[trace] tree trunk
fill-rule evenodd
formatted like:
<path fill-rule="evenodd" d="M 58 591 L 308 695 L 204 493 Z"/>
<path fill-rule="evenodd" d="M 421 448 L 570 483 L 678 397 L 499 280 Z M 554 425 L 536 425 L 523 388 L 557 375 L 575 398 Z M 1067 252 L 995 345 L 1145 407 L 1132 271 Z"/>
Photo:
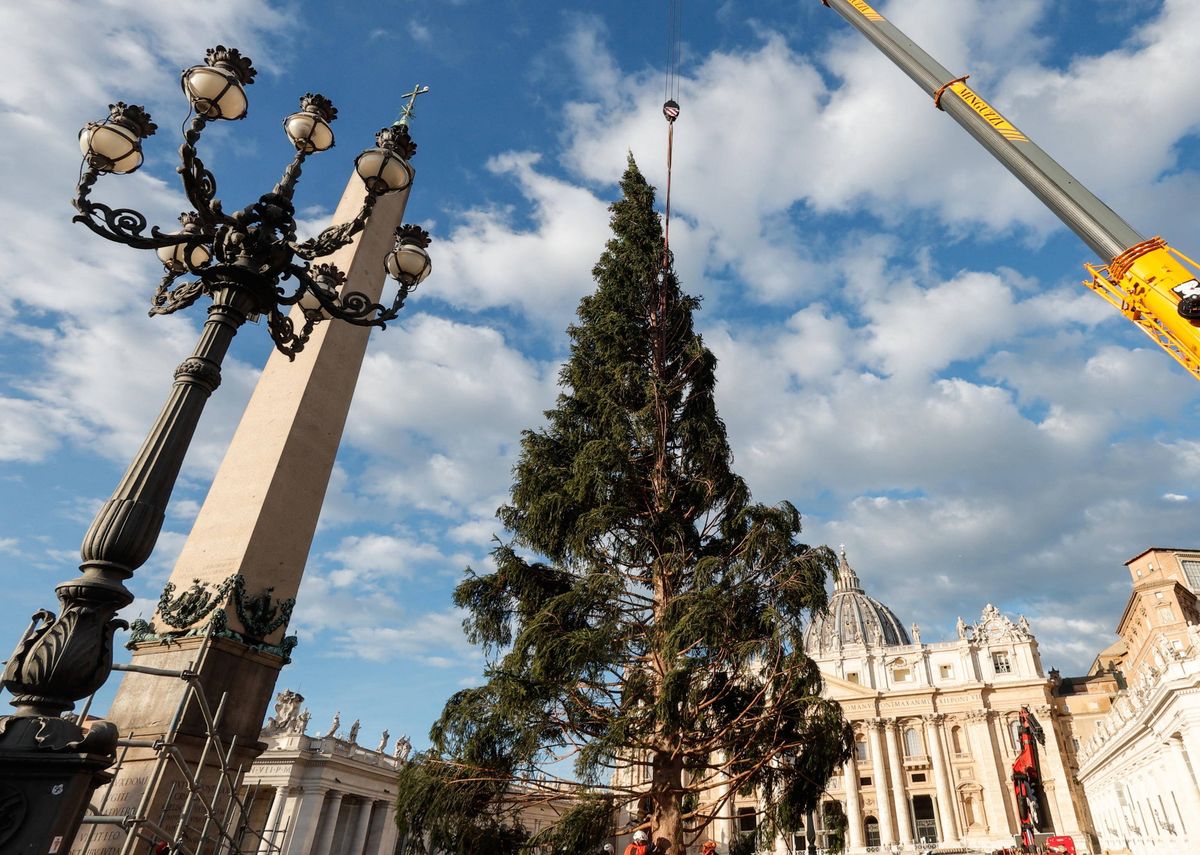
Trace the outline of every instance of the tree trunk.
<path fill-rule="evenodd" d="M 652 763 L 651 799 L 653 808 L 651 839 L 656 855 L 684 855 L 682 808 L 681 801 L 683 793 L 682 783 L 683 769 L 683 758 L 674 752 L 660 751 L 655 752 Z"/>

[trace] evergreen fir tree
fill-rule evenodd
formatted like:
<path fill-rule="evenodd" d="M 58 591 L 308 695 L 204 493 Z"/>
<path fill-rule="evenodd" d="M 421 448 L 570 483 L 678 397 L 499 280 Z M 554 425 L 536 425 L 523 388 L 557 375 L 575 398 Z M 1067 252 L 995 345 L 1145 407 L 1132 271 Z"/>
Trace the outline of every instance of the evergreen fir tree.
<path fill-rule="evenodd" d="M 598 288 L 581 301 L 556 405 L 543 429 L 525 432 L 509 501 L 497 514 L 514 539 L 494 548 L 495 572 L 468 575 L 455 591 L 455 602 L 469 612 L 464 629 L 491 658 L 484 685 L 454 694 L 431 731 L 432 749 L 403 770 L 397 817 L 415 852 L 427 844 L 448 852 L 496 852 L 485 840 L 512 834 L 520 808 L 555 795 L 554 781 L 573 775 L 589 792 L 553 827 L 513 846 L 548 844 L 574 852 L 595 851 L 612 832 L 614 805 L 631 805 L 661 852 L 679 855 L 737 792 L 757 791 L 765 829 L 794 828 L 817 803 L 834 768 L 848 757 L 851 744 L 839 706 L 820 697 L 822 682 L 815 664 L 802 651 L 802 621 L 825 604 L 825 575 L 837 567 L 831 550 L 799 544 L 800 515 L 789 502 L 772 507 L 752 503 L 745 482 L 731 470 L 732 456 L 714 401 L 715 359 L 692 326 L 699 300 L 682 293 L 665 250 L 653 192 L 631 159 L 611 219 L 613 235 L 593 272 Z M 650 774 L 629 774 L 630 764 L 643 764 Z"/>

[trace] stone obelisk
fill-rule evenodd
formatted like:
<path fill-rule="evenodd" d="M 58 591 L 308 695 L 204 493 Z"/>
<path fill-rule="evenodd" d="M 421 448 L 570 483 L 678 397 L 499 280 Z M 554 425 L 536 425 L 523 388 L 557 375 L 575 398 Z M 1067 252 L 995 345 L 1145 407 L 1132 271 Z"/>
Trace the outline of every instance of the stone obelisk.
<path fill-rule="evenodd" d="M 335 320 L 319 324 L 294 362 L 275 350 L 269 358 L 150 623 L 134 623 L 132 665 L 170 671 L 194 669 L 212 710 L 225 697 L 216 730 L 232 768 L 247 767 L 260 752 L 258 736 L 279 672 L 288 661 L 295 639 L 286 635 L 287 624 L 306 563 L 371 329 Z M 145 745 L 130 750 L 112 787 L 103 813 L 142 816 L 173 835 L 189 787 L 172 762 L 162 763 L 150 745 L 167 734 L 188 685 L 182 680 L 153 674 L 126 672 L 107 718 L 117 724 L 123 737 Z M 385 261 L 406 206 L 408 189 L 380 197 L 363 231 L 327 259 L 347 276 L 344 292 L 358 291 L 378 302 L 385 278 Z M 175 730 L 175 743 L 192 764 L 199 763 L 210 728 L 194 699 Z M 359 212 L 365 192 L 363 181 L 354 173 L 333 216 L 333 223 L 347 222 Z M 125 832 L 101 827 L 86 851 L 93 855 L 120 852 Z M 216 750 L 210 745 L 199 790 L 211 794 L 216 786 Z M 81 852 L 88 836 L 86 828 L 76 837 L 74 852 Z M 194 801 L 193 827 L 203 825 L 203 812 Z"/>

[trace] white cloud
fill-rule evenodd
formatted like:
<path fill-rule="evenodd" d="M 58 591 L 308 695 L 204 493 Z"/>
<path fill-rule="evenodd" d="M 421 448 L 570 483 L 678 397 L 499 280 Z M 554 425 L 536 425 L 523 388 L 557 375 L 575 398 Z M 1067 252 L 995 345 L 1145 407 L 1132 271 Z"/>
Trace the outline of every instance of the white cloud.
<path fill-rule="evenodd" d="M 353 584 L 361 584 L 366 580 L 381 577 L 411 578 L 415 570 L 415 565 L 447 560 L 435 546 L 429 543 L 406 538 L 380 534 L 352 535 L 342 539 L 336 548 L 325 553 L 323 557 L 325 562 L 335 567 L 329 574 L 332 583 L 339 588 Z"/>
<path fill-rule="evenodd" d="M 515 225 L 515 212 L 509 207 L 475 207 L 461 213 L 461 223 L 438 241 L 438 297 L 473 311 L 507 305 L 518 308 L 536 320 L 553 324 L 547 329 L 560 330 L 572 313 L 580 297 L 592 287 L 590 271 L 607 235 L 607 204 L 585 189 L 538 172 L 539 155 L 528 152 L 511 152 L 491 158 L 487 169 L 494 175 L 513 181 L 531 208 L 529 228 Z"/>
<path fill-rule="evenodd" d="M 372 662 L 387 662 L 403 659 L 412 660 L 439 668 L 473 666 L 480 669 L 483 663 L 482 654 L 468 643 L 462 630 L 463 612 L 457 609 L 413 615 L 404 625 L 372 625 L 354 626 L 332 639 L 331 655 L 360 657 Z"/>
<path fill-rule="evenodd" d="M 417 314 L 379 340 L 367 355 L 347 427 L 347 442 L 389 461 L 389 465 L 372 467 L 361 488 L 395 503 L 407 503 L 453 515 L 505 490 L 520 435 L 554 399 L 556 366 L 536 363 L 508 344 L 497 330 Z"/>

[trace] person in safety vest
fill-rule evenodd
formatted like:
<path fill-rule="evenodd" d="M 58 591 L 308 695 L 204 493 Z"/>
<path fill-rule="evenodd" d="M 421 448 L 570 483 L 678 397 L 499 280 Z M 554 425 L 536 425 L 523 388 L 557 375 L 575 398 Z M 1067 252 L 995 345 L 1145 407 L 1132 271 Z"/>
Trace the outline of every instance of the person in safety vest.
<path fill-rule="evenodd" d="M 637 830 L 633 836 L 633 840 L 626 848 L 624 855 L 650 855 L 647 833 L 643 830 Z"/>

